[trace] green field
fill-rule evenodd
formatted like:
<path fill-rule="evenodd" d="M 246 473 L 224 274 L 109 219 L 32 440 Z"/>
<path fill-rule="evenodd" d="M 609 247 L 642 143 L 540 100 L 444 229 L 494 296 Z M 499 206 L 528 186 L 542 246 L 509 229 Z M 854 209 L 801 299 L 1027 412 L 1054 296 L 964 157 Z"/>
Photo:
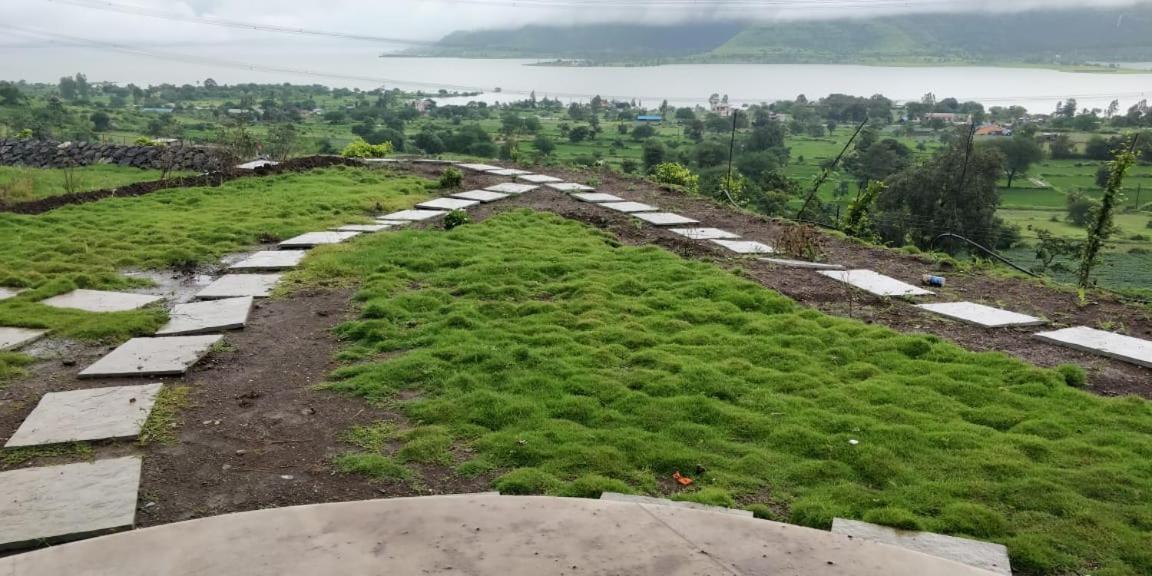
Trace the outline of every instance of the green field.
<path fill-rule="evenodd" d="M 763 516 L 826 529 L 835 515 L 1007 543 L 1014 567 L 1024 574 L 1145 574 L 1152 570 L 1152 512 L 1145 498 L 1152 486 L 1152 405 L 1140 399 L 1103 399 L 1069 387 L 1062 376 L 995 353 L 974 354 L 938 340 L 820 314 L 709 264 L 687 261 L 661 249 L 621 247 L 605 234 L 559 217 L 520 211 L 448 232 L 412 230 L 373 236 L 317 254 L 294 277 L 301 284 L 361 282 L 362 317 L 337 329 L 347 346 L 328 387 L 401 408 L 411 425 L 359 428 L 349 434 L 361 450 L 337 459 L 342 468 L 406 483 L 419 476 L 412 463 L 451 465 L 459 475 L 496 474 L 495 488 L 507 494 L 540 493 L 593 497 L 606 490 L 669 495 L 675 471 L 695 477 L 697 483 L 674 498 L 748 508 Z"/>
<path fill-rule="evenodd" d="M 129 184 L 160 179 L 163 173 L 159 170 L 145 170 L 114 165 L 93 165 L 67 170 L 4 166 L 0 166 L 0 204 L 35 200 L 69 193 L 120 187 Z M 192 174 L 188 172 L 175 172 L 169 177 L 176 177 Z"/>
<path fill-rule="evenodd" d="M 140 197 L 108 200 L 60 208 L 41 215 L 0 214 L 0 286 L 31 288 L 17 297 L 0 301 L 0 325 L 52 329 L 58 336 L 113 342 L 133 336 L 153 333 L 165 320 L 163 311 L 154 309 L 112 314 L 93 314 L 44 306 L 38 301 L 77 288 L 118 289 L 139 286 L 139 281 L 121 275 L 126 268 L 185 269 L 213 261 L 228 253 L 249 250 L 252 246 L 324 227 L 355 222 L 370 222 L 368 215 L 383 210 L 406 208 L 428 196 L 428 182 L 416 178 L 388 178 L 387 173 L 368 169 L 339 167 L 307 173 L 235 180 L 220 187 L 171 189 Z M 12 355 L 0 355 L 0 375 L 10 371 L 20 360 Z"/>

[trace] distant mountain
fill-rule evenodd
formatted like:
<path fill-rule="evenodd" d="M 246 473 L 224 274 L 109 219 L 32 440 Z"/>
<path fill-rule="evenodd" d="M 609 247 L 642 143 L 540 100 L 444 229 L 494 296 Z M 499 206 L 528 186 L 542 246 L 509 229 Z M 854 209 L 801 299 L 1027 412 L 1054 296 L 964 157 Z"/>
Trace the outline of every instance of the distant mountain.
<path fill-rule="evenodd" d="M 921 14 L 878 18 L 764 23 L 689 23 L 670 26 L 644 26 L 615 24 L 566 27 L 530 26 L 517 29 L 455 32 L 441 40 L 433 49 L 421 49 L 420 55 L 581 59 L 604 63 L 689 62 L 825 63 L 1027 63 L 1053 65 L 1092 62 L 1152 61 L 1152 6 L 1122 8 L 1059 10 L 998 14 Z"/>

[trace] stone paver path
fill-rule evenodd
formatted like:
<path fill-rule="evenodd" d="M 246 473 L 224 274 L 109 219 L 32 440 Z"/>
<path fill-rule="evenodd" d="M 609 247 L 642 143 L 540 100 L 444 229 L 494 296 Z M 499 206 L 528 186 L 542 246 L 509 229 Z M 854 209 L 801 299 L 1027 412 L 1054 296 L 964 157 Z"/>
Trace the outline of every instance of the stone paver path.
<path fill-rule="evenodd" d="M 559 183 L 563 182 L 563 179 L 551 176 L 538 174 L 531 174 L 519 176 L 515 179 L 525 182 L 536 184 Z"/>
<path fill-rule="evenodd" d="M 4 287 L 0 287 L 0 300 L 4 300 L 16 296 L 23 290 L 17 289 Z"/>
<path fill-rule="evenodd" d="M 279 244 L 280 249 L 306 249 L 316 247 L 314 246 L 337 244 L 342 243 L 359 235 L 361 233 L 348 231 L 344 232 L 330 231 L 314 232 L 306 233 L 284 241 Z"/>
<path fill-rule="evenodd" d="M 453 198 L 485 203 L 489 203 L 508 198 L 509 194 L 502 193 L 485 190 L 473 190 L 449 195 Z"/>
<path fill-rule="evenodd" d="M 141 470 L 141 459 L 137 456 L 66 465 L 23 469 L 0 473 L 0 549 L 10 549 L 77 539 L 132 527 L 134 523 Z"/>
<path fill-rule="evenodd" d="M 759 261 L 772 264 L 783 267 L 816 270 L 844 270 L 845 266 L 835 264 L 777 258 L 758 258 Z"/>
<path fill-rule="evenodd" d="M 238 271 L 270 271 L 291 269 L 297 267 L 306 256 L 306 252 L 295 250 L 277 250 L 275 251 L 263 251 L 257 252 L 248 258 L 231 266 L 229 270 Z"/>
<path fill-rule="evenodd" d="M 712 239 L 711 242 L 738 254 L 746 255 L 751 254 L 770 254 L 774 253 L 774 249 L 770 246 L 760 242 L 743 240 Z"/>
<path fill-rule="evenodd" d="M 740 235 L 717 228 L 697 227 L 689 228 L 677 228 L 671 229 L 668 231 L 693 240 L 737 239 Z"/>
<path fill-rule="evenodd" d="M 417 204 L 417 208 L 421 209 L 436 210 L 460 210 L 477 205 L 479 202 L 471 200 L 464 200 L 456 198 L 446 198 L 439 198 Z"/>
<path fill-rule="evenodd" d="M 905 531 L 858 521 L 834 518 L 832 528 L 832 533 L 890 545 L 957 562 L 1006 576 L 1012 576 L 1007 548 L 1003 545 L 924 532 Z"/>
<path fill-rule="evenodd" d="M 160 336 L 195 335 L 241 329 L 246 325 L 254 300 L 251 296 L 244 297 L 210 300 L 176 305 L 169 316 L 170 321 L 155 334 Z"/>
<path fill-rule="evenodd" d="M 834 280 L 848 284 L 875 295 L 884 297 L 899 296 L 914 296 L 935 295 L 932 292 L 878 273 L 870 270 L 848 270 L 846 271 L 819 271 L 818 273 Z"/>
<path fill-rule="evenodd" d="M 458 167 L 472 171 L 479 172 L 489 172 L 493 170 L 502 170 L 502 167 L 477 163 L 467 163 L 463 164 L 457 164 Z"/>
<path fill-rule="evenodd" d="M 230 274 L 222 277 L 205 288 L 196 295 L 197 300 L 206 300 L 245 297 L 249 296 L 257 298 L 262 298 L 270 296 L 275 287 L 283 276 L 279 274 Z"/>
<path fill-rule="evenodd" d="M 627 201 L 623 202 L 611 202 L 597 204 L 600 206 L 616 211 L 626 213 L 649 212 L 658 212 L 659 208 L 638 202 Z"/>
<path fill-rule="evenodd" d="M 428 220 L 443 216 L 449 212 L 438 210 L 423 210 L 413 209 L 392 213 L 381 217 L 380 220 L 419 221 Z"/>
<path fill-rule="evenodd" d="M 42 304 L 53 307 L 67 309 L 74 309 L 97 313 L 132 311 L 162 300 L 159 296 L 80 289 L 41 301 Z"/>
<path fill-rule="evenodd" d="M 381 223 L 375 224 L 358 224 L 346 225 L 334 228 L 331 230 L 338 232 L 374 233 L 383 231 L 393 227 L 393 225 Z"/>
<path fill-rule="evenodd" d="M 623 202 L 624 199 L 611 194 L 601 193 L 574 193 L 571 197 L 584 202 L 594 203 L 617 202 Z"/>
<path fill-rule="evenodd" d="M 523 170 L 515 169 L 499 169 L 495 170 L 491 170 L 486 173 L 497 176 L 513 177 L 532 174 L 532 172 Z"/>
<path fill-rule="evenodd" d="M 132 376 L 175 376 L 182 375 L 208 353 L 212 347 L 221 341 L 222 335 L 203 335 L 201 336 L 181 336 L 131 339 L 80 373 L 80 378 L 94 378 Z"/>
<path fill-rule="evenodd" d="M 917 307 L 933 313 L 961 321 L 989 328 L 1016 327 L 1027 327 L 1044 325 L 1048 322 L 1043 319 L 971 302 L 954 302 L 952 303 L 939 303 L 918 305 Z"/>
<path fill-rule="evenodd" d="M 0 327 L 0 352 L 15 350 L 38 340 L 47 334 L 47 330 L 34 329 L 10 327 Z"/>
<path fill-rule="evenodd" d="M 588 192 L 597 190 L 594 187 L 578 183 L 562 182 L 560 183 L 550 183 L 546 184 L 547 187 L 555 190 L 568 193 L 577 192 Z"/>
<path fill-rule="evenodd" d="M 656 226 L 678 226 L 682 225 L 699 224 L 698 220 L 672 213 L 664 212 L 647 212 L 645 213 L 636 213 L 632 216 Z"/>
<path fill-rule="evenodd" d="M 36 446 L 79 441 L 90 441 L 135 438 L 139 435 L 154 405 L 163 384 L 136 385 L 52 393 L 45 395 L 36 407 L 6 444 L 5 448 Z"/>
<path fill-rule="evenodd" d="M 537 189 L 540 187 L 531 184 L 513 183 L 503 183 L 496 185 L 487 187 L 485 190 L 507 194 L 523 194 Z"/>
<path fill-rule="evenodd" d="M 1104 356 L 1150 368 L 1152 368 L 1152 341 L 1145 340 L 1082 326 L 1048 332 L 1036 333 L 1035 337 L 1050 343 Z"/>

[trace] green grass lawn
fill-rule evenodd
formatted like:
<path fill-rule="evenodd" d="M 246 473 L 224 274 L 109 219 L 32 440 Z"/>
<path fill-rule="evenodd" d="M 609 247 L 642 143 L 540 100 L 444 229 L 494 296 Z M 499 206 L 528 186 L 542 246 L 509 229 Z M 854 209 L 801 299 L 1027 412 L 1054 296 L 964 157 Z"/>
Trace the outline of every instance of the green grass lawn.
<path fill-rule="evenodd" d="M 72 185 L 71 191 L 67 185 L 68 172 L 64 170 L 6 166 L 0 166 L 0 204 L 35 200 L 64 194 L 70 191 L 78 192 L 118 187 L 138 182 L 157 180 L 162 176 L 161 170 L 146 170 L 115 165 L 93 165 L 74 169 L 71 173 Z M 170 175 L 174 177 L 188 175 L 192 172 L 177 172 Z"/>
<path fill-rule="evenodd" d="M 0 286 L 31 288 L 17 297 L 0 301 L 0 325 L 53 329 L 57 335 L 88 340 L 117 341 L 133 336 L 151 334 L 166 320 L 163 311 L 155 309 L 100 315 L 39 305 L 39 300 L 77 288 L 116 289 L 139 286 L 139 281 L 120 275 L 125 268 L 184 268 L 215 260 L 227 253 L 248 250 L 255 245 L 334 225 L 370 221 L 368 214 L 408 207 L 429 195 L 428 182 L 421 179 L 389 177 L 386 172 L 364 168 L 337 167 L 308 173 L 238 179 L 220 187 L 173 189 L 139 197 L 115 199 L 65 207 L 40 215 L 0 214 Z M 19 362 L 11 356 L 0 355 L 0 375 L 13 371 Z"/>
<path fill-rule="evenodd" d="M 317 253 L 292 278 L 303 285 L 360 282 L 361 318 L 338 328 L 348 365 L 332 374 L 329 388 L 398 406 L 410 419 L 411 427 L 364 427 L 349 434 L 360 450 L 337 460 L 341 468 L 408 482 L 415 462 L 450 465 L 461 475 L 495 472 L 495 487 L 505 493 L 542 493 L 592 497 L 605 490 L 669 495 L 677 471 L 696 477 L 696 484 L 675 498 L 754 509 L 759 515 L 826 529 L 834 515 L 1007 543 L 1014 566 L 1021 574 L 1147 574 L 1152 572 L 1152 407 L 1146 400 L 1100 398 L 1069 387 L 1061 373 L 1036 368 L 998 353 L 971 353 L 932 337 L 911 335 L 802 308 L 780 295 L 709 264 L 685 260 L 661 249 L 623 247 L 601 232 L 555 216 L 518 211 L 448 232 L 411 230 L 377 235 Z"/>

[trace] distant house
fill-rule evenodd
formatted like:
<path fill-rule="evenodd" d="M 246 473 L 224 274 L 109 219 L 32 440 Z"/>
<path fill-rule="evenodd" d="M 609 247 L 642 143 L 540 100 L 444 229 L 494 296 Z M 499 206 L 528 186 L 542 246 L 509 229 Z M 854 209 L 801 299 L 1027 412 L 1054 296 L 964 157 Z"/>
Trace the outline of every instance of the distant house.
<path fill-rule="evenodd" d="M 922 123 L 925 124 L 929 123 L 935 120 L 939 120 L 948 124 L 968 124 L 971 120 L 971 115 L 967 114 L 951 113 L 927 113 L 922 119 Z"/>
<path fill-rule="evenodd" d="M 430 99 L 419 99 L 411 102 L 411 106 L 417 110 L 420 114 L 427 114 L 431 109 L 435 107 L 435 102 Z"/>
<path fill-rule="evenodd" d="M 718 94 L 714 94 L 709 98 L 710 111 L 722 117 L 728 117 L 732 115 L 732 109 L 729 103 L 727 94 L 721 98 Z"/>
<path fill-rule="evenodd" d="M 639 115 L 635 118 L 638 122 L 647 123 L 659 123 L 664 121 L 663 116 L 659 115 Z"/>
<path fill-rule="evenodd" d="M 976 129 L 975 136 L 982 137 L 993 137 L 1012 136 L 1012 129 L 996 124 L 987 124 Z"/>

